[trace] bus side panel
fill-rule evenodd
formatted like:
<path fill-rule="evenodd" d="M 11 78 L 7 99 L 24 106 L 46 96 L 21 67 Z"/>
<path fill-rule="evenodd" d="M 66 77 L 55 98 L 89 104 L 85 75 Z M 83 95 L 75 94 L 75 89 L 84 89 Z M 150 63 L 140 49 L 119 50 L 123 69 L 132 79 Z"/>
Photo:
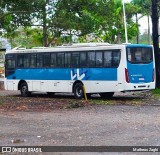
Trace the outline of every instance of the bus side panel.
<path fill-rule="evenodd" d="M 87 80 L 83 81 L 84 85 L 85 85 L 86 93 L 93 93 L 108 92 L 116 92 L 118 88 L 118 86 L 116 81 L 85 81 Z"/>
<path fill-rule="evenodd" d="M 85 86 L 86 90 L 87 93 L 91 93 L 108 92 L 113 92 L 117 91 L 118 87 L 117 89 L 117 68 L 89 68 L 86 70 L 85 68 L 83 71 L 80 71 L 80 78 L 83 74 L 83 72 L 84 70 L 85 76 L 84 74 L 83 82 Z M 75 74 L 76 76 L 76 73 Z"/>
<path fill-rule="evenodd" d="M 5 85 L 4 83 L 5 89 L 6 90 L 18 90 L 18 84 L 19 80 L 7 80 L 5 79 L 4 81 Z"/>

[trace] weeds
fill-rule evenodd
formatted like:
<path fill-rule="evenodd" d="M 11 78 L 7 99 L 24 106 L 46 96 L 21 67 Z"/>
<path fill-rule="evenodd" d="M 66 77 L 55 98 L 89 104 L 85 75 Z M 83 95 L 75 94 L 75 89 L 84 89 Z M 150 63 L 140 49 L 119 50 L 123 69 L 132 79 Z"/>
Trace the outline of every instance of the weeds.
<path fill-rule="evenodd" d="M 160 88 L 155 88 L 157 89 L 152 90 L 152 95 L 153 93 L 156 97 L 160 97 Z"/>
<path fill-rule="evenodd" d="M 94 100 L 90 100 L 91 105 L 92 104 L 103 105 L 109 105 L 113 104 L 113 102 L 108 100 L 96 99 L 92 99 Z"/>
<path fill-rule="evenodd" d="M 0 106 L 4 105 L 4 101 L 3 98 L 0 98 Z"/>

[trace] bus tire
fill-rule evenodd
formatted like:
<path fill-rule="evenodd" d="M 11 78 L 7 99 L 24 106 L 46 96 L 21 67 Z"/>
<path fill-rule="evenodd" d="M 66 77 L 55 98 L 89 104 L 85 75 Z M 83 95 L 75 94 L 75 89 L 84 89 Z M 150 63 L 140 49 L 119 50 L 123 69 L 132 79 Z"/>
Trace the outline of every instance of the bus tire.
<path fill-rule="evenodd" d="M 109 99 L 113 97 L 114 93 L 115 92 L 107 92 L 105 93 L 99 93 L 102 98 Z"/>
<path fill-rule="evenodd" d="M 21 84 L 20 88 L 21 96 L 23 97 L 27 97 L 31 95 L 31 92 L 28 91 L 28 86 L 26 82 L 25 82 Z"/>
<path fill-rule="evenodd" d="M 83 84 L 81 83 L 76 83 L 74 87 L 74 90 L 73 90 L 75 98 L 78 99 L 82 99 L 84 97 Z"/>

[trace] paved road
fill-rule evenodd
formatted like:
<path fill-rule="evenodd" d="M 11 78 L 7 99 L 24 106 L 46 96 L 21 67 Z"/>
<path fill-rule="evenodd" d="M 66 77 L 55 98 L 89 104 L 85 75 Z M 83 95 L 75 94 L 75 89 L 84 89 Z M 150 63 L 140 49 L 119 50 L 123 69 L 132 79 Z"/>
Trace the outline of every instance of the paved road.
<path fill-rule="evenodd" d="M 5 145 L 10 146 L 160 146 L 160 102 L 157 98 L 157 100 L 153 100 L 153 104 L 136 105 L 102 105 L 86 106 L 81 108 L 75 109 L 68 109 L 54 110 L 50 112 L 20 112 L 16 111 L 8 112 L 0 111 L 0 145 L 3 146 Z M 72 155 L 76 154 L 80 155 L 115 154 L 129 154 L 127 153 L 54 153 L 54 155 Z M 20 92 L 1 91 L 0 96 L 16 95 Z M 131 94 L 127 94 L 122 96 L 127 98 Z M 33 98 L 29 98 L 30 103 Z M 142 102 L 146 102 L 148 99 L 146 100 L 142 100 Z M 117 97 L 115 101 L 119 102 Z M 137 153 L 130 153 L 133 154 L 139 154 Z M 53 154 L 52 152 L 47 154 Z M 146 154 L 145 152 L 140 154 Z"/>
<path fill-rule="evenodd" d="M 6 146 L 15 145 L 27 145 L 34 146 L 38 145 L 57 146 L 69 145 L 70 146 L 104 146 L 147 146 L 160 146 L 160 107 L 158 104 L 155 106 L 150 105 L 146 106 L 129 106 L 119 105 L 109 106 L 103 105 L 99 106 L 95 106 L 88 108 L 86 107 L 77 109 L 65 110 L 58 110 L 51 112 L 47 113 L 35 112 L 0 112 L 0 145 L 8 145 Z"/>

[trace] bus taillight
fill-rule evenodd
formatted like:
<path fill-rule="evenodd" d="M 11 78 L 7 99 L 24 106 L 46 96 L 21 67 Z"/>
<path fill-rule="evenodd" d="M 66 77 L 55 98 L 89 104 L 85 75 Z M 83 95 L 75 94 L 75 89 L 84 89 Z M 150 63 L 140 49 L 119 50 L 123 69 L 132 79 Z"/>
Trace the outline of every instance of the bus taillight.
<path fill-rule="evenodd" d="M 125 78 L 127 83 L 131 82 L 130 81 L 129 78 L 128 69 L 125 68 Z"/>

